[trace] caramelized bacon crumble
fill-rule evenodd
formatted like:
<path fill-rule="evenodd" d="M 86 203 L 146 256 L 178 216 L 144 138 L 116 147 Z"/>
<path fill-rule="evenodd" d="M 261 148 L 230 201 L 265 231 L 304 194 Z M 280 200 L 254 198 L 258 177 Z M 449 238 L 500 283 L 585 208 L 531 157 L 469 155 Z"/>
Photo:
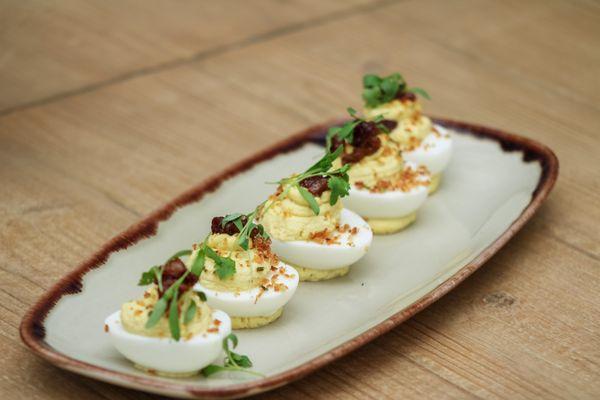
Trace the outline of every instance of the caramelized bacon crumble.
<path fill-rule="evenodd" d="M 186 265 L 178 258 L 170 260 L 162 267 L 162 284 L 163 290 L 159 292 L 159 297 L 162 297 L 165 291 L 179 279 L 187 270 Z M 179 287 L 179 294 L 183 294 L 194 286 L 198 282 L 198 277 L 190 273 L 186 277 Z"/>
<path fill-rule="evenodd" d="M 331 146 L 331 151 L 337 149 L 340 145 L 344 145 L 345 150 L 351 149 L 351 152 L 344 152 L 342 156 L 342 164 L 356 163 L 366 157 L 375 153 L 381 146 L 381 140 L 376 136 L 382 132 L 374 121 L 365 121 L 359 123 L 355 128 L 353 134 L 353 140 L 351 144 L 341 141 L 336 137 L 333 138 Z"/>
<path fill-rule="evenodd" d="M 397 126 L 399 122 L 392 120 L 385 119 L 381 121 L 380 124 L 384 126 L 388 129 L 389 132 L 393 131 Z"/>
<path fill-rule="evenodd" d="M 228 222 L 223 224 L 224 217 L 220 216 L 212 218 L 211 225 L 211 234 L 221 234 L 234 235 L 240 233 L 240 231 L 236 225 L 232 222 Z M 253 239 L 260 233 L 257 228 L 254 228 L 250 234 L 250 237 Z M 247 216 L 244 215 L 240 217 L 240 221 L 244 227 L 247 224 L 248 220 Z"/>
<path fill-rule="evenodd" d="M 328 183 L 328 177 L 322 176 L 314 176 L 312 177 L 306 178 L 300 181 L 300 186 L 305 188 L 313 195 L 317 197 L 321 196 L 323 192 L 329 190 Z"/>

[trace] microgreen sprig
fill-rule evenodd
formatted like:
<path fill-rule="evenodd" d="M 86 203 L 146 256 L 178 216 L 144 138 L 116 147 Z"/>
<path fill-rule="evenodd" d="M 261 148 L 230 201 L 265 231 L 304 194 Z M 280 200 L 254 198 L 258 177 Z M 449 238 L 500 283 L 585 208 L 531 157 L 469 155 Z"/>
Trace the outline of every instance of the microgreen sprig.
<path fill-rule="evenodd" d="M 332 153 L 328 147 L 324 156 L 311 166 L 305 172 L 274 182 L 282 186 L 285 190 L 277 197 L 281 198 L 285 197 L 291 188 L 296 188 L 304 199 L 308 204 L 315 215 L 320 214 L 320 208 L 313 194 L 299 184 L 304 180 L 316 176 L 328 178 L 328 187 L 331 191 L 330 201 L 330 205 L 335 205 L 339 198 L 347 195 L 350 187 L 349 182 L 349 178 L 347 172 L 351 165 L 345 165 L 340 168 L 332 169 L 333 163 L 341 154 L 344 146 L 340 146 Z"/>
<path fill-rule="evenodd" d="M 358 117 L 356 110 L 348 106 L 347 111 L 352 119 L 341 126 L 337 126 L 329 128 L 326 138 L 326 148 L 330 149 L 334 138 L 341 142 L 352 144 L 354 140 L 354 130 L 359 124 L 369 122 L 359 116 Z M 385 119 L 382 115 L 377 115 L 371 122 L 375 123 L 379 130 L 384 133 L 389 133 L 389 129 L 381 122 Z"/>
<path fill-rule="evenodd" d="M 395 73 L 385 77 L 381 77 L 373 74 L 367 74 L 363 76 L 363 90 L 362 97 L 365 102 L 366 107 L 372 108 L 391 101 L 395 98 L 398 93 L 407 92 L 411 92 L 419 95 L 429 100 L 430 96 L 424 89 L 416 87 L 408 88 L 407 84 L 402 75 L 398 73 Z"/>
<path fill-rule="evenodd" d="M 257 229 L 260 236 L 265 239 L 270 238 L 261 224 L 256 224 L 254 221 L 259 209 L 264 205 L 264 201 L 251 212 L 247 214 L 235 213 L 229 214 L 224 217 L 220 225 L 224 227 L 227 223 L 232 222 L 239 229 L 237 244 L 245 250 L 248 250 L 250 237 L 255 228 Z M 244 225 L 243 219 L 245 217 L 246 221 Z"/>
<path fill-rule="evenodd" d="M 149 329 L 155 326 L 166 312 L 169 308 L 169 328 L 172 338 L 177 341 L 180 339 L 179 312 L 178 304 L 179 294 L 179 288 L 189 274 L 191 273 L 199 277 L 204 267 L 204 261 L 198 262 L 199 257 L 197 257 L 192 266 L 191 270 L 188 270 L 168 288 L 154 306 L 147 320 L 145 327 Z M 163 270 L 161 266 L 153 266 L 147 271 L 143 273 L 137 285 L 148 285 L 156 281 L 160 291 L 163 291 L 162 278 Z M 190 255 L 192 250 L 182 250 L 167 259 L 167 263 L 173 260 L 181 257 Z M 193 319 L 193 315 L 188 307 L 184 320 L 189 318 L 188 313 Z M 193 301 L 190 303 L 195 305 Z"/>
<path fill-rule="evenodd" d="M 223 349 L 225 352 L 224 366 L 212 364 L 201 370 L 202 374 L 206 377 L 210 376 L 216 373 L 229 371 L 230 372 L 243 372 L 262 377 L 264 377 L 264 374 L 254 371 L 249 370 L 253 365 L 248 356 L 239 354 L 232 351 L 230 347 L 230 342 L 233 349 L 237 348 L 238 342 L 238 337 L 232 333 L 223 339 Z"/>

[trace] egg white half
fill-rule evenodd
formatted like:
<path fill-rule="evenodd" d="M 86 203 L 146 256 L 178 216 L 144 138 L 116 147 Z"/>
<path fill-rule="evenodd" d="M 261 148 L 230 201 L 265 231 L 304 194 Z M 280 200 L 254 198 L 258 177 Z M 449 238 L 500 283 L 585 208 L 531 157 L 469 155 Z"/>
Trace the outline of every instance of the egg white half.
<path fill-rule="evenodd" d="M 439 131 L 440 135 L 432 133 L 426 136 L 418 147 L 410 151 L 406 151 L 402 152 L 402 157 L 407 161 L 412 162 L 418 165 L 425 165 L 432 175 L 436 175 L 442 172 L 447 166 L 450 160 L 452 152 L 452 141 L 446 129 L 436 124 L 435 128 Z"/>
<path fill-rule="evenodd" d="M 262 290 L 258 287 L 243 291 L 237 292 L 228 292 L 212 290 L 204 287 L 199 283 L 194 286 L 194 290 L 204 292 L 210 307 L 219 309 L 224 311 L 231 316 L 240 317 L 247 317 L 270 316 L 289 301 L 297 289 L 299 280 L 299 274 L 294 268 L 280 261 L 277 270 L 270 272 L 267 278 L 271 280 L 272 275 L 277 274 L 276 282 L 281 283 L 287 286 L 287 290 L 277 291 L 271 288 L 261 294 L 257 297 Z M 281 267 L 285 268 L 285 272 L 286 276 L 278 272 Z"/>
<path fill-rule="evenodd" d="M 356 226 L 357 232 L 354 236 L 348 233 L 340 234 L 339 244 L 323 244 L 311 241 L 282 241 L 272 238 L 272 249 L 281 259 L 298 266 L 316 269 L 328 270 L 345 267 L 355 263 L 366 254 L 368 248 L 372 242 L 373 234 L 371 229 L 366 222 L 357 214 L 347 209 L 342 209 L 340 219 L 340 225 L 348 224 L 351 228 Z"/>
<path fill-rule="evenodd" d="M 221 321 L 217 332 L 210 332 L 194 335 L 190 340 L 181 339 L 177 342 L 171 338 L 148 337 L 127 332 L 122 326 L 120 318 L 120 311 L 115 312 L 106 318 L 105 323 L 108 327 L 108 333 L 115 348 L 125 357 L 135 363 L 154 370 L 172 373 L 187 373 L 200 370 L 213 362 L 222 355 L 222 341 L 231 331 L 231 321 L 228 315 L 222 311 L 213 310 L 212 319 Z"/>
<path fill-rule="evenodd" d="M 348 197 L 344 199 L 345 206 L 366 218 L 400 218 L 408 215 L 414 212 L 423 205 L 428 195 L 427 186 L 418 186 L 406 192 L 399 190 L 377 193 L 372 192 L 367 189 L 358 188 L 352 185 L 350 189 Z M 404 168 L 410 168 L 415 169 L 418 167 L 413 163 L 407 162 Z"/>

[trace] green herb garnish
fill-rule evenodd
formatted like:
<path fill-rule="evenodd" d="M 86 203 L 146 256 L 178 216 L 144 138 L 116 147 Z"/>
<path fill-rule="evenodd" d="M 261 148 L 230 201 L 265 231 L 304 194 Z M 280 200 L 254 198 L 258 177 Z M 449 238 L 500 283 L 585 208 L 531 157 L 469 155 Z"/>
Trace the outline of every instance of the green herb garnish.
<path fill-rule="evenodd" d="M 343 146 L 339 146 L 335 151 L 331 152 L 328 145 L 325 155 L 303 173 L 295 175 L 291 177 L 282 179 L 274 183 L 280 184 L 284 189 L 279 198 L 285 197 L 291 188 L 296 188 L 304 199 L 308 204 L 315 215 L 319 215 L 320 209 L 314 195 L 300 184 L 305 179 L 318 176 L 328 178 L 328 188 L 332 191 L 330 198 L 330 205 L 335 205 L 338 199 L 347 195 L 350 186 L 347 172 L 351 165 L 345 165 L 332 171 L 333 163 L 341 154 L 343 150 Z M 332 185 L 330 182 L 332 178 L 336 179 L 336 183 Z"/>
<path fill-rule="evenodd" d="M 204 250 L 205 245 L 203 245 L 198 251 L 196 255 L 196 257 L 192 263 L 190 270 L 194 275 L 199 277 L 201 274 L 204 268 L 206 255 L 205 248 Z"/>
<path fill-rule="evenodd" d="M 263 374 L 247 369 L 252 367 L 252 363 L 248 356 L 239 354 L 234 352 L 230 349 L 230 341 L 232 348 L 236 348 L 238 344 L 238 338 L 232 333 L 223 339 L 223 349 L 226 355 L 224 361 L 224 365 L 222 366 L 212 364 L 206 367 L 201 371 L 204 376 L 207 377 L 219 372 L 243 372 L 262 377 L 264 377 Z"/>
<path fill-rule="evenodd" d="M 178 301 L 178 297 L 179 291 L 175 290 L 173 294 L 173 297 L 170 303 L 169 314 L 169 326 L 171 334 L 173 339 L 177 341 L 180 339 L 179 312 Z"/>
<path fill-rule="evenodd" d="M 161 291 L 163 290 L 162 285 L 162 270 L 161 266 L 152 266 L 147 272 L 143 272 L 138 283 L 139 286 L 145 286 L 154 283 L 155 281 L 158 282 L 159 288 Z"/>
<path fill-rule="evenodd" d="M 367 74 L 363 76 L 363 91 L 362 96 L 366 107 L 373 108 L 391 101 L 396 97 L 398 93 L 407 92 L 411 92 L 420 95 L 428 100 L 431 98 L 426 91 L 421 88 L 407 88 L 407 84 L 403 77 L 398 72 L 385 77 L 381 77 L 377 75 Z"/>
<path fill-rule="evenodd" d="M 145 325 L 146 329 L 154 327 L 160 320 L 169 308 L 169 329 L 172 336 L 177 342 L 180 338 L 179 313 L 178 305 L 179 289 L 184 280 L 191 273 L 198 277 L 204 268 L 204 256 L 195 259 L 191 269 L 186 271 L 181 277 L 166 290 L 154 306 Z M 156 281 L 160 291 L 163 291 L 162 278 L 162 272 L 163 270 L 161 266 L 154 266 L 147 271 L 143 272 L 138 284 L 141 285 L 147 285 Z M 181 250 L 168 258 L 165 264 L 175 259 L 192 254 L 192 250 Z"/>
<path fill-rule="evenodd" d="M 222 257 L 206 244 L 202 247 L 206 252 L 206 256 L 210 258 L 214 261 L 215 265 L 215 271 L 218 276 L 222 280 L 231 277 L 236 271 L 235 265 L 235 261 L 230 258 Z"/>
<path fill-rule="evenodd" d="M 410 88 L 406 89 L 407 92 L 411 92 L 413 93 L 421 96 L 428 100 L 430 100 L 431 99 L 429 94 L 423 89 L 418 87 L 412 87 L 414 88 Z"/>
<path fill-rule="evenodd" d="M 352 144 L 354 140 L 354 131 L 357 126 L 362 123 L 367 123 L 370 122 L 358 116 L 356 110 L 348 106 L 347 111 L 352 119 L 344 124 L 340 127 L 333 127 L 329 129 L 326 138 L 326 148 L 331 149 L 334 137 L 341 142 Z M 389 129 L 381 122 L 385 119 L 382 115 L 377 115 L 371 122 L 375 123 L 379 130 L 384 133 L 389 133 Z"/>
<path fill-rule="evenodd" d="M 197 307 L 195 302 L 192 298 L 190 303 L 185 313 L 184 318 L 184 324 L 186 325 L 190 323 L 194 318 L 196 311 Z"/>
<path fill-rule="evenodd" d="M 303 187 L 298 185 L 297 188 L 304 199 L 309 205 L 311 209 L 315 215 L 318 215 L 320 211 L 320 208 L 314 196 L 307 189 Z"/>
<path fill-rule="evenodd" d="M 172 299 L 178 292 L 180 286 L 190 272 L 189 269 L 173 284 L 164 292 L 162 297 L 158 300 L 149 316 L 145 326 L 148 330 L 149 329 L 156 325 L 164 314 Z M 170 328 L 173 338 L 177 337 L 178 341 L 178 329 L 175 333 L 170 323 Z M 178 314 L 177 306 L 175 308 L 176 314 Z M 171 309 L 173 308 L 173 304 L 171 304 Z"/>

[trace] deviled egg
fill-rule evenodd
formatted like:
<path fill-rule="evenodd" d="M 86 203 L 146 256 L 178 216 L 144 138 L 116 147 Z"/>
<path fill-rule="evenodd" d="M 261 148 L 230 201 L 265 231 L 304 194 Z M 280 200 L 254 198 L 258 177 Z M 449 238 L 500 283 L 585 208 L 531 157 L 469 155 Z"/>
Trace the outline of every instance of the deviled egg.
<path fill-rule="evenodd" d="M 332 162 L 340 154 L 327 152 L 325 156 L 305 172 L 280 181 L 278 189 L 263 205 L 259 210 L 259 220 L 272 239 L 272 248 L 278 256 L 295 267 L 299 274 L 301 281 L 317 281 L 330 279 L 347 274 L 350 266 L 365 255 L 372 241 L 372 232 L 367 223 L 357 214 L 344 208 L 340 198 L 348 194 L 348 177 L 346 173 L 347 168 L 332 169 Z"/>
<path fill-rule="evenodd" d="M 123 304 L 120 310 L 107 317 L 105 321 L 105 329 L 116 349 L 139 369 L 155 374 L 174 377 L 184 377 L 194 375 L 222 356 L 223 341 L 231 332 L 231 321 L 227 314 L 222 311 L 212 309 L 199 294 L 191 290 L 198 277 L 188 271 L 184 263 L 176 256 L 161 267 L 154 267 L 142 276 L 140 284 L 151 284 L 141 298 Z"/>
<path fill-rule="evenodd" d="M 334 166 L 348 166 L 349 181 L 351 186 L 348 197 L 345 201 L 346 206 L 366 219 L 375 234 L 388 234 L 400 231 L 415 221 L 417 211 L 427 198 L 427 188 L 430 182 L 430 175 L 426 167 L 416 165 L 403 159 L 398 144 L 389 137 L 389 130 L 384 122 L 379 119 L 375 121 L 366 121 L 357 117 L 354 110 L 348 109 L 353 119 L 340 128 L 330 130 L 327 141 L 330 148 L 344 148 Z"/>
<path fill-rule="evenodd" d="M 272 323 L 282 315 L 284 305 L 291 299 L 297 288 L 299 279 L 298 272 L 292 267 L 280 261 L 271 250 L 271 241 L 261 225 L 255 224 L 252 220 L 254 213 L 249 216 L 237 214 L 212 218 L 211 233 L 204 242 L 194 246 L 187 267 L 192 268 L 200 259 L 204 264 L 204 269 L 194 289 L 205 294 L 209 306 L 223 310 L 231 317 L 233 329 L 255 328 Z"/>
<path fill-rule="evenodd" d="M 431 175 L 431 179 L 428 190 L 430 194 L 436 191 L 440 184 L 442 172 L 447 166 L 450 160 L 452 152 L 452 141 L 449 134 L 443 127 L 433 124 L 430 118 L 422 114 L 422 107 L 417 98 L 417 94 L 429 98 L 428 94 L 423 89 L 417 88 L 408 88 L 406 83 L 400 74 L 393 74 L 386 77 L 381 77 L 374 75 L 365 75 L 363 79 L 363 98 L 365 102 L 365 114 L 368 119 L 383 118 L 383 122 L 390 131 L 389 137 L 398 144 L 405 160 L 427 168 Z"/>

